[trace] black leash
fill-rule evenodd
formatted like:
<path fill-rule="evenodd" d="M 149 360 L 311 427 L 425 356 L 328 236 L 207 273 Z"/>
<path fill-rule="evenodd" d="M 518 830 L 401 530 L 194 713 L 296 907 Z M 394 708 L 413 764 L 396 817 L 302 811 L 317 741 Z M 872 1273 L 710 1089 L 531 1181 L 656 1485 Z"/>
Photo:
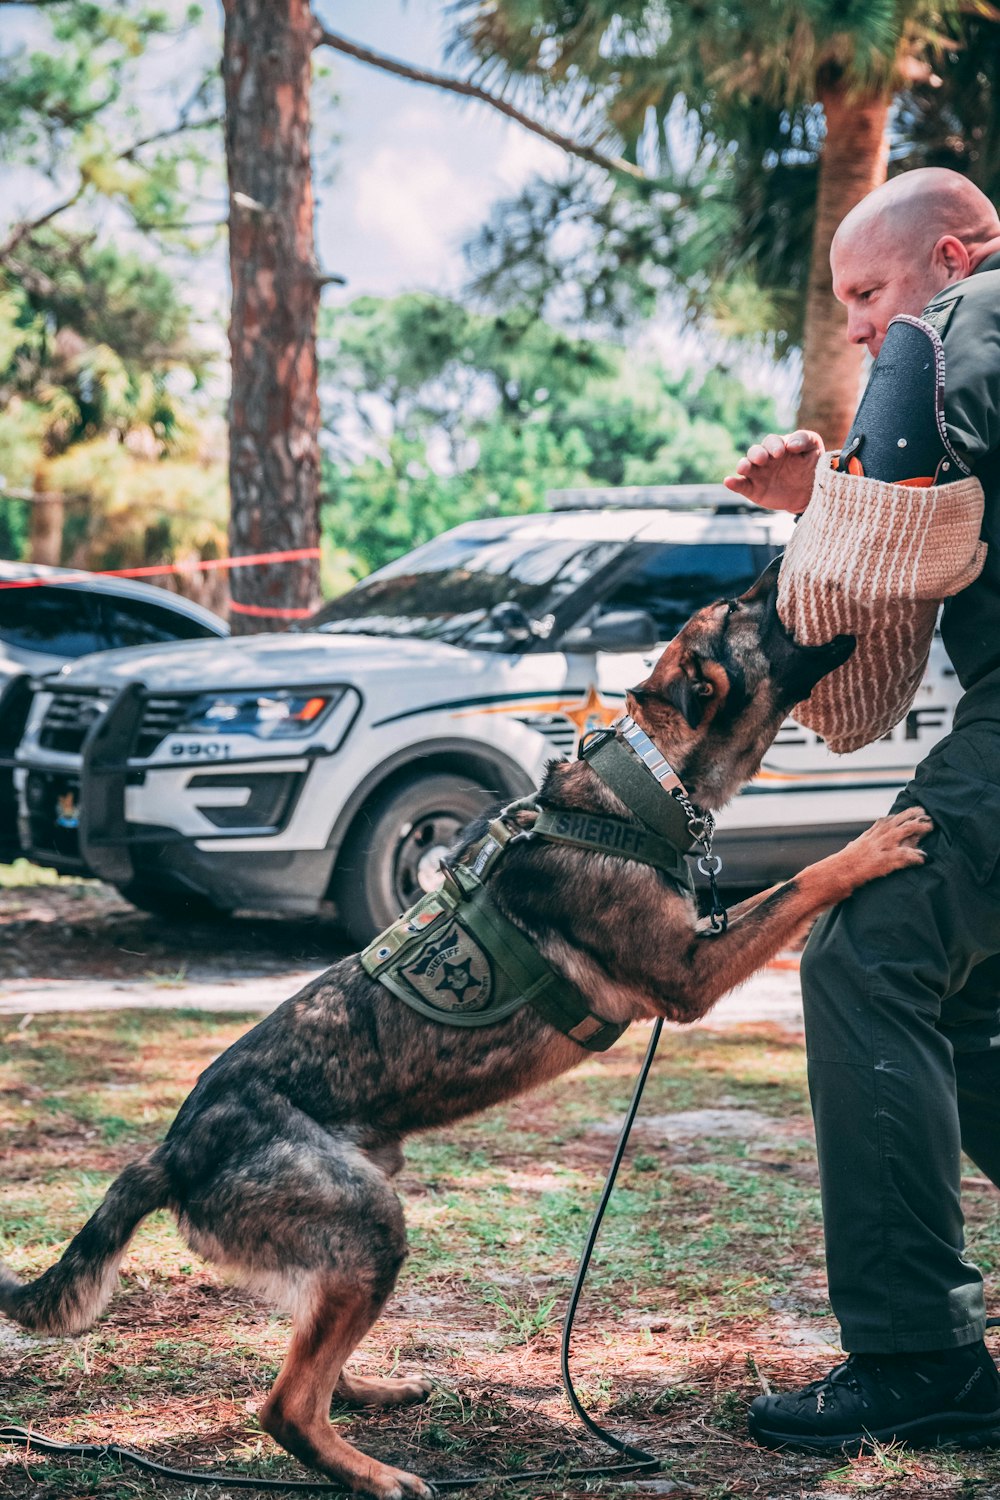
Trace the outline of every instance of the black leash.
<path fill-rule="evenodd" d="M 653 1472 L 661 1469 L 661 1461 L 646 1451 L 613 1435 L 597 1423 L 582 1406 L 572 1382 L 569 1361 L 573 1326 L 598 1236 L 635 1120 L 663 1027 L 662 1019 L 656 1020 L 619 1137 L 578 1266 L 563 1327 L 561 1350 L 561 1373 L 566 1395 L 577 1418 L 600 1441 L 622 1455 L 626 1462 L 592 1466 L 564 1468 L 555 1460 L 549 1468 L 514 1473 L 484 1474 L 426 1482 L 433 1491 L 445 1492 L 470 1488 L 484 1483 L 504 1484 L 561 1478 L 587 1478 Z M 158 1463 L 138 1451 L 113 1443 L 69 1443 L 17 1425 L 0 1426 L 0 1441 L 42 1453 L 77 1456 L 100 1460 L 116 1459 L 165 1479 L 181 1482 L 285 1493 L 308 1493 L 349 1494 L 342 1486 L 319 1480 L 282 1480 L 211 1471 L 187 1471 Z"/>

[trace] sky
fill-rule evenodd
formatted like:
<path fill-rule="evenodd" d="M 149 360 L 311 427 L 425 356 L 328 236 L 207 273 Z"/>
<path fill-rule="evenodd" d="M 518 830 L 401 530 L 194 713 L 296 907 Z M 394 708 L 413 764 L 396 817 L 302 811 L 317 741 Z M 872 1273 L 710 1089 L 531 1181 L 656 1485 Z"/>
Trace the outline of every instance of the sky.
<path fill-rule="evenodd" d="M 317 220 L 318 250 L 325 269 L 347 275 L 350 293 L 387 293 L 419 287 L 458 291 L 466 275 L 460 248 L 486 216 L 493 201 L 516 192 L 536 171 L 560 173 L 566 162 L 562 152 L 486 106 L 385 74 L 328 50 L 320 55 L 332 65 L 340 106 L 337 112 L 339 170 L 332 185 L 320 187 Z M 317 0 L 316 12 L 329 28 L 410 63 L 454 74 L 458 69 L 444 57 L 443 5 L 437 0 Z M 317 156 L 327 155 L 317 132 Z"/>

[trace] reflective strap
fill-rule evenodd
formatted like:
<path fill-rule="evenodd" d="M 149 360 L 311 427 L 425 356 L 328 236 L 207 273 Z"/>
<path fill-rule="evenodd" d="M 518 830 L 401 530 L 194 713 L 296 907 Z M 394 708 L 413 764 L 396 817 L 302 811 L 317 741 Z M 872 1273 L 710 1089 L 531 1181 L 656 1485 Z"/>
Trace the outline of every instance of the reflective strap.
<path fill-rule="evenodd" d="M 550 1024 L 588 1050 L 606 1051 L 625 1031 L 629 1023 L 611 1022 L 594 1015 L 572 985 L 554 972 L 526 936 L 497 909 L 486 889 L 476 892 L 462 909 L 461 920 L 508 975 L 525 1002 L 530 1004 Z"/>
<path fill-rule="evenodd" d="M 658 869 L 686 887 L 692 884 L 692 878 L 689 866 L 675 843 L 652 832 L 643 825 L 607 815 L 586 813 L 565 809 L 544 809 L 538 816 L 531 830 L 532 835 L 620 858 L 635 860 Z"/>
<path fill-rule="evenodd" d="M 675 773 L 666 758 L 641 727 L 627 714 L 623 714 L 611 727 L 623 738 L 630 748 L 643 762 L 659 784 L 669 791 L 683 787 L 680 777 Z"/>

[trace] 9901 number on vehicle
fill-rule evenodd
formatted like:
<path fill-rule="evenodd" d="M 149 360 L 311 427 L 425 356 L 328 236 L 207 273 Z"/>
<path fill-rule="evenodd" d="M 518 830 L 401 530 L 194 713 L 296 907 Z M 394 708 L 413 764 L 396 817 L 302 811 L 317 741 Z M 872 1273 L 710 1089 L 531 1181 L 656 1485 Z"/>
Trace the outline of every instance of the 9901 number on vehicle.
<path fill-rule="evenodd" d="M 170 756 L 177 759 L 221 760 L 230 759 L 231 747 L 228 743 L 210 740 L 200 741 L 194 740 L 174 743 L 170 748 Z"/>

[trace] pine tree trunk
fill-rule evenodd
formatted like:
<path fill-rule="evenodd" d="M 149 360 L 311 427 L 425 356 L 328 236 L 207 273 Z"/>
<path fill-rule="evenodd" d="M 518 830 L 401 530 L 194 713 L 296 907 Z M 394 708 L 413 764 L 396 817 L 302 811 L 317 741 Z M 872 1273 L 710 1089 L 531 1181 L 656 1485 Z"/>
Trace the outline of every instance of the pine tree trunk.
<path fill-rule="evenodd" d="M 820 92 L 826 120 L 826 135 L 819 166 L 818 196 L 808 285 L 803 356 L 803 382 L 797 425 L 819 431 L 828 447 L 838 447 L 846 436 L 859 401 L 864 348 L 847 343 L 845 311 L 833 296 L 829 256 L 834 232 L 850 209 L 886 179 L 888 151 L 887 122 L 890 99 L 882 97 L 849 98 L 840 86 Z"/>
<path fill-rule="evenodd" d="M 39 467 L 35 474 L 33 490 L 34 497 L 29 506 L 29 534 L 28 559 L 32 564 L 57 566 L 61 565 L 65 509 L 62 493 L 53 491 L 46 481 L 43 467 Z"/>
<path fill-rule="evenodd" d="M 319 532 L 319 415 L 316 332 L 320 288 L 314 251 L 310 137 L 310 89 L 314 23 L 307 0 L 223 0 L 225 19 L 223 63 L 226 109 L 225 137 L 229 184 L 232 391 L 230 410 L 230 548 L 233 556 L 317 547 Z M 279 611 L 311 608 L 319 600 L 318 563 L 311 560 L 233 569 L 230 575 L 233 603 Z M 233 632 L 275 629 L 285 623 L 281 615 L 250 615 L 233 612 Z"/>

